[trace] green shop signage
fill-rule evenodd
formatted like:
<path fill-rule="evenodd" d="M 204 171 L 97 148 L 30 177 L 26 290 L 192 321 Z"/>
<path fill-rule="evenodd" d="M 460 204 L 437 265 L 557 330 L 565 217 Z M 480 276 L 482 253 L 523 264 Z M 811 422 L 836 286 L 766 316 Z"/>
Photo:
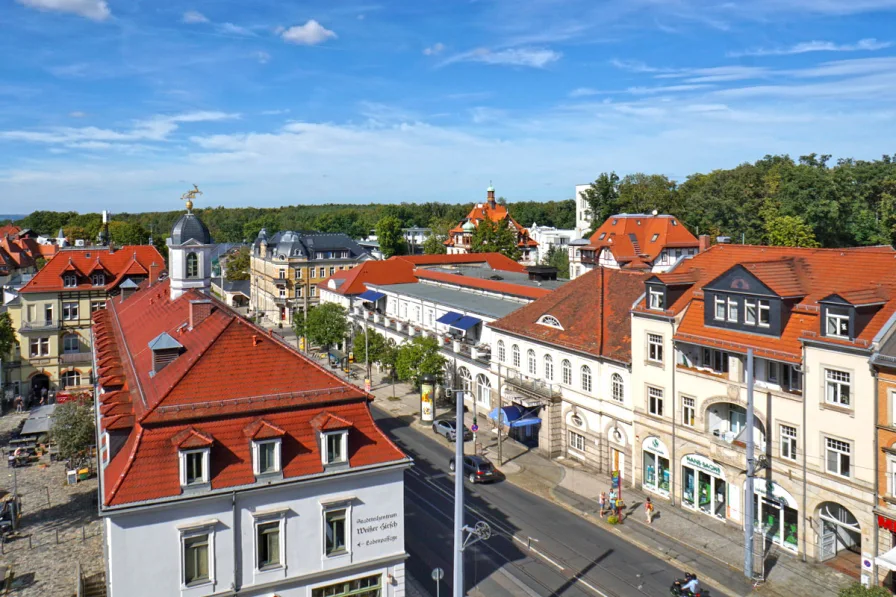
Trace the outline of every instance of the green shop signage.
<path fill-rule="evenodd" d="M 686 455 L 683 459 L 683 465 L 706 472 L 715 477 L 724 478 L 724 477 L 721 467 L 710 460 L 700 455 L 693 454 L 691 455 Z"/>

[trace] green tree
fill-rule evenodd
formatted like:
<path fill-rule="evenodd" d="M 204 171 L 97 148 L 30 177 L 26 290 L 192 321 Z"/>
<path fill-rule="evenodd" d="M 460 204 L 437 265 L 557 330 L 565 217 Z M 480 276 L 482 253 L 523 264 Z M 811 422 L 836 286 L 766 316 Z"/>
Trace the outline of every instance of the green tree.
<path fill-rule="evenodd" d="M 398 347 L 395 363 L 395 371 L 399 380 L 412 382 L 415 387 L 419 387 L 421 375 L 429 374 L 435 376 L 440 383 L 444 375 L 444 369 L 447 361 L 440 353 L 440 344 L 436 338 L 417 336 Z"/>
<path fill-rule="evenodd" d="M 42 269 L 46 265 L 47 261 L 44 257 L 40 256 L 35 259 L 35 266 L 38 271 Z"/>
<path fill-rule="evenodd" d="M 891 597 L 891 594 L 889 590 L 880 586 L 865 587 L 859 583 L 855 583 L 847 587 L 840 589 L 838 596 L 841 597 Z"/>
<path fill-rule="evenodd" d="M 432 232 L 424 241 L 422 246 L 425 254 L 445 254 L 447 251 L 444 241 L 448 239 L 450 230 L 455 226 L 456 221 L 443 217 L 434 217 L 429 222 L 429 227 Z"/>
<path fill-rule="evenodd" d="M 303 330 L 309 341 L 328 349 L 333 345 L 337 344 L 345 338 L 349 331 L 349 327 L 345 308 L 335 303 L 323 303 L 310 310 Z"/>
<path fill-rule="evenodd" d="M 543 260 L 543 264 L 557 268 L 558 272 L 558 277 L 569 279 L 569 264 L 568 251 L 564 248 L 555 245 L 550 247 Z"/>
<path fill-rule="evenodd" d="M 70 458 L 83 453 L 91 446 L 95 444 L 95 424 L 92 403 L 88 400 L 79 400 L 65 402 L 57 405 L 53 415 L 51 431 L 51 435 L 59 448 L 59 453 L 62 458 Z"/>
<path fill-rule="evenodd" d="M 489 219 L 481 221 L 473 233 L 471 240 L 471 251 L 475 253 L 497 252 L 517 261 L 520 257 L 516 232 L 504 221 L 495 222 Z"/>
<path fill-rule="evenodd" d="M 365 363 L 368 348 L 369 350 L 369 360 L 370 364 L 378 362 L 383 363 L 382 359 L 387 356 L 388 346 L 386 338 L 381 334 L 368 328 L 366 343 L 363 328 L 355 333 L 353 345 L 353 351 L 356 363 Z"/>
<path fill-rule="evenodd" d="M 11 316 L 8 312 L 0 313 L 0 361 L 9 354 L 15 345 L 16 341 L 16 337 L 12 322 Z"/>
<path fill-rule="evenodd" d="M 143 226 L 138 223 L 134 223 L 121 221 L 113 221 L 109 223 L 109 232 L 110 240 L 118 245 L 139 245 L 148 243 L 149 233 Z"/>
<path fill-rule="evenodd" d="M 250 279 L 249 273 L 250 257 L 249 248 L 245 246 L 238 248 L 235 252 L 227 257 L 226 264 L 226 278 L 231 281 L 246 280 Z"/>
<path fill-rule="evenodd" d="M 640 173 L 627 175 L 620 180 L 618 186 L 618 206 L 621 212 L 628 213 L 649 213 L 654 210 L 662 214 L 677 213 L 677 202 L 676 183 L 663 175 L 655 174 L 651 175 Z"/>
<path fill-rule="evenodd" d="M 384 258 L 389 258 L 396 255 L 402 255 L 406 253 L 406 245 L 402 229 L 402 222 L 396 216 L 387 216 L 380 219 L 376 225 L 376 233 L 379 246 Z"/>
<path fill-rule="evenodd" d="M 812 228 L 804 222 L 801 218 L 794 216 L 778 216 L 768 220 L 766 226 L 767 240 L 769 245 L 776 246 L 807 247 L 816 247 L 820 246 L 814 235 Z"/>
<path fill-rule="evenodd" d="M 592 223 L 592 231 L 597 229 L 610 215 L 618 212 L 619 193 L 618 189 L 619 177 L 615 172 L 608 173 L 604 172 L 580 194 L 587 204 L 586 217 L 590 215 Z"/>

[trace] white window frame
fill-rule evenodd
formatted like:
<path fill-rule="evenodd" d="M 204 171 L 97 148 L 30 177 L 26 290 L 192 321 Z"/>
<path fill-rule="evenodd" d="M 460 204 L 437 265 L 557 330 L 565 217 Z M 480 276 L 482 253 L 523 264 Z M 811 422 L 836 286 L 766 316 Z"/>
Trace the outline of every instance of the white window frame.
<path fill-rule="evenodd" d="M 750 299 L 744 299 L 744 324 L 754 326 L 758 324 L 758 313 L 756 300 Z M 752 316 L 750 315 L 752 310 Z"/>
<path fill-rule="evenodd" d="M 285 560 L 286 554 L 286 510 L 273 513 L 260 513 L 254 515 L 254 568 L 256 573 L 261 573 L 284 568 L 286 564 Z M 260 566 L 260 557 L 259 527 L 277 523 L 278 526 L 279 558 L 278 564 L 270 564 L 263 567 Z"/>
<path fill-rule="evenodd" d="M 100 310 L 104 310 L 106 307 L 106 300 L 92 300 L 90 306 L 91 313 L 93 313 Z"/>
<path fill-rule="evenodd" d="M 757 322 L 757 326 L 766 328 L 770 327 L 770 305 L 769 301 L 760 299 L 757 303 L 757 313 L 758 317 Z M 766 321 L 762 322 L 765 317 Z"/>
<path fill-rule="evenodd" d="M 682 408 L 682 424 L 687 427 L 694 428 L 696 421 L 696 400 L 694 397 L 686 396 L 681 396 Z"/>
<path fill-rule="evenodd" d="M 214 524 L 195 527 L 188 530 L 184 529 L 180 531 L 180 578 L 181 589 L 185 590 L 208 585 L 212 585 L 216 582 L 215 565 L 216 561 L 215 554 L 215 537 Z M 187 584 L 186 577 L 186 540 L 206 536 L 208 560 L 207 564 L 208 572 L 208 579 L 190 584 Z"/>
<path fill-rule="evenodd" d="M 316 295 L 316 286 L 312 285 L 309 288 L 309 297 L 315 297 Z"/>
<path fill-rule="evenodd" d="M 563 383 L 570 386 L 572 385 L 572 369 L 571 362 L 567 359 L 563 359 L 561 363 L 562 377 Z"/>
<path fill-rule="evenodd" d="M 67 301 L 62 303 L 62 316 L 64 321 L 77 321 L 79 318 L 79 301 Z"/>
<path fill-rule="evenodd" d="M 568 446 L 572 449 L 581 452 L 585 452 L 585 443 L 586 439 L 584 435 L 570 429 L 568 432 Z"/>
<path fill-rule="evenodd" d="M 736 299 L 729 296 L 726 300 L 726 307 L 727 321 L 730 322 L 737 323 L 739 315 L 738 303 Z"/>
<path fill-rule="evenodd" d="M 624 380 L 621 374 L 615 372 L 611 374 L 611 395 L 612 399 L 618 402 L 624 402 L 625 393 Z"/>
<path fill-rule="evenodd" d="M 652 363 L 658 363 L 662 365 L 664 357 L 664 344 L 662 335 L 651 333 L 647 333 L 647 360 Z"/>
<path fill-rule="evenodd" d="M 891 417 L 889 422 L 891 427 L 896 427 L 896 390 L 889 390 L 890 404 L 890 417 Z"/>
<path fill-rule="evenodd" d="M 101 272 L 93 273 L 90 277 L 92 286 L 105 286 L 105 274 Z"/>
<path fill-rule="evenodd" d="M 67 273 L 63 275 L 63 287 L 67 288 L 77 287 L 77 277 L 75 274 Z"/>
<path fill-rule="evenodd" d="M 779 423 L 780 453 L 781 458 L 791 461 L 796 461 L 798 457 L 798 431 L 797 427 L 789 424 Z"/>
<path fill-rule="evenodd" d="M 650 286 L 649 291 L 649 308 L 655 310 L 665 310 L 664 299 L 664 293 L 659 289 Z"/>
<path fill-rule="evenodd" d="M 664 393 L 662 389 L 651 386 L 647 386 L 647 409 L 648 413 L 654 416 L 660 417 L 664 417 Z"/>
<path fill-rule="evenodd" d="M 318 268 L 318 277 L 321 278 L 325 278 L 325 267 L 322 266 Z"/>
<path fill-rule="evenodd" d="M 533 349 L 527 349 L 527 370 L 530 375 L 537 375 L 537 360 L 535 352 Z"/>
<path fill-rule="evenodd" d="M 60 385 L 65 388 L 72 386 L 77 386 L 81 384 L 81 375 L 79 371 L 75 369 L 71 369 L 73 370 L 66 371 L 60 374 Z"/>
<path fill-rule="evenodd" d="M 544 364 L 544 372 L 545 380 L 550 381 L 554 381 L 554 368 L 552 356 L 549 354 L 545 354 L 543 358 Z"/>
<path fill-rule="evenodd" d="M 29 343 L 29 356 L 33 358 L 36 357 L 45 357 L 49 355 L 49 337 L 37 337 L 35 338 L 30 338 Z"/>
<path fill-rule="evenodd" d="M 254 473 L 256 476 L 261 475 L 275 474 L 281 472 L 281 447 L 282 445 L 280 437 L 275 439 L 257 440 L 253 440 L 252 444 L 253 464 Z M 261 448 L 266 445 L 274 445 L 274 469 L 269 471 L 261 472 Z"/>
<path fill-rule="evenodd" d="M 824 367 L 825 399 L 825 403 L 831 405 L 843 408 L 852 408 L 852 399 L 853 395 L 851 382 L 853 373 L 845 371 Z M 844 386 L 846 389 L 844 401 Z"/>
<path fill-rule="evenodd" d="M 825 328 L 825 336 L 845 339 L 849 339 L 849 311 L 844 308 L 827 307 L 826 311 Z M 837 332 L 831 332 L 831 326 L 832 322 L 836 327 Z M 843 327 L 843 333 L 839 333 Z"/>
<path fill-rule="evenodd" d="M 832 437 L 824 436 L 825 448 L 824 461 L 825 471 L 829 474 L 851 479 L 852 459 L 852 442 Z M 849 457 L 848 467 L 844 475 L 842 460 L 838 457 L 836 470 L 832 470 L 829 465 L 830 463 L 829 458 L 831 454 L 845 455 Z"/>
<path fill-rule="evenodd" d="M 715 295 L 714 300 L 714 319 L 718 321 L 724 321 L 726 313 L 725 306 L 725 299 L 719 295 Z"/>
<path fill-rule="evenodd" d="M 323 465 L 346 464 L 349 462 L 348 455 L 348 447 L 347 443 L 348 437 L 348 430 L 338 430 L 340 431 L 321 432 L 321 457 Z M 340 443 L 341 459 L 330 461 L 329 458 L 328 441 L 331 436 L 340 436 Z"/>
<path fill-rule="evenodd" d="M 580 386 L 583 391 L 591 393 L 593 386 L 593 378 L 591 370 L 588 365 L 581 365 L 580 370 Z"/>
<path fill-rule="evenodd" d="M 62 339 L 63 349 L 63 354 L 68 354 L 79 353 L 81 348 L 81 341 L 79 336 L 75 333 L 69 333 L 64 335 Z M 70 349 L 68 344 L 72 339 L 74 342 L 74 348 Z"/>
<path fill-rule="evenodd" d="M 322 555 L 324 559 L 336 558 L 350 556 L 352 549 L 352 528 L 351 524 L 352 518 L 352 507 L 350 502 L 344 503 L 327 505 L 323 507 L 321 523 L 323 531 L 322 536 Z M 327 549 L 326 545 L 327 539 L 327 515 L 331 512 L 345 511 L 345 523 L 344 530 L 345 534 L 344 541 L 345 549 L 331 553 L 327 553 Z"/>
<path fill-rule="evenodd" d="M 498 340 L 497 345 L 497 349 L 498 361 L 502 363 L 506 361 L 506 349 L 505 344 L 503 340 Z"/>
<path fill-rule="evenodd" d="M 210 482 L 209 478 L 210 448 L 198 448 L 200 449 L 179 450 L 180 483 L 182 488 L 196 487 L 206 485 Z M 202 454 L 202 476 L 201 480 L 190 483 L 187 482 L 187 460 L 188 456 L 194 454 Z"/>
<path fill-rule="evenodd" d="M 887 494 L 891 497 L 896 497 L 896 457 L 890 456 L 888 454 L 887 461 Z"/>
<path fill-rule="evenodd" d="M 518 369 L 520 366 L 520 360 L 521 356 L 520 353 L 520 349 L 518 345 L 514 344 L 511 348 L 512 366 Z"/>

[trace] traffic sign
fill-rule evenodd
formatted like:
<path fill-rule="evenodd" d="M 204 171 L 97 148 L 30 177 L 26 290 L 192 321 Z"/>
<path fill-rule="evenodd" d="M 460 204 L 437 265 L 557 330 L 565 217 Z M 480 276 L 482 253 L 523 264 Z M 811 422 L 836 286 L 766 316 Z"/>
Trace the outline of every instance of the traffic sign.
<path fill-rule="evenodd" d="M 479 428 L 477 424 L 474 423 L 471 427 L 472 432 L 478 432 Z"/>
<path fill-rule="evenodd" d="M 433 569 L 431 576 L 434 581 L 439 581 L 443 579 L 444 577 L 444 570 L 438 567 Z"/>

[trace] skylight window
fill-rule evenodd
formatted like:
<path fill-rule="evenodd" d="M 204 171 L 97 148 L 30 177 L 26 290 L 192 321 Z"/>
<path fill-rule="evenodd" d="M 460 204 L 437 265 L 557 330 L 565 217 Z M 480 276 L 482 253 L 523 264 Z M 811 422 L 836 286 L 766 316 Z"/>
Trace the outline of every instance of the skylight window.
<path fill-rule="evenodd" d="M 606 236 L 606 232 L 602 232 L 599 236 L 598 240 L 603 240 Z"/>
<path fill-rule="evenodd" d="M 654 233 L 652 237 L 650 242 L 656 242 L 659 236 L 659 234 L 658 233 Z"/>
<path fill-rule="evenodd" d="M 674 219 L 672 219 L 671 222 L 673 226 L 677 226 L 678 224 L 676 220 Z"/>

